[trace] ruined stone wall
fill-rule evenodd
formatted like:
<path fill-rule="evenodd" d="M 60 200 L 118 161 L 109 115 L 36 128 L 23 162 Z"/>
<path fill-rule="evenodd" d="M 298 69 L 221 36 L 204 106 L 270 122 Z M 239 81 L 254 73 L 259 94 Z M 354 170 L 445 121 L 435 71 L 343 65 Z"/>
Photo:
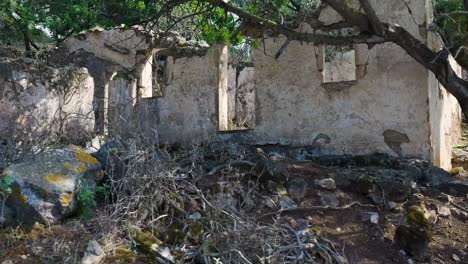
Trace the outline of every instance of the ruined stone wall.
<path fill-rule="evenodd" d="M 108 98 L 109 96 L 107 112 L 107 128 L 109 135 L 121 135 L 123 136 L 128 135 L 131 129 L 135 127 L 134 107 L 137 101 L 137 89 L 136 80 L 131 76 L 120 73 L 112 76 L 108 84 Z"/>
<path fill-rule="evenodd" d="M 0 139 L 11 141 L 35 142 L 41 144 L 65 140 L 69 143 L 79 143 L 92 134 L 94 130 L 93 95 L 94 91 L 94 83 L 86 68 L 66 67 L 54 68 L 30 59 L 19 58 L 17 59 L 1 59 L 0 67 Z"/>
<path fill-rule="evenodd" d="M 391 42 L 370 47 L 359 45 L 355 47 L 357 68 L 356 73 L 357 80 L 353 83 L 333 83 L 329 85 L 323 85 L 323 76 L 321 70 L 323 68 L 322 47 L 312 45 L 303 45 L 293 41 L 276 62 L 274 56 L 284 42 L 284 38 L 269 38 L 260 51 L 254 53 L 256 65 L 255 73 L 257 98 L 257 120 L 254 134 L 256 143 L 274 144 L 311 145 L 316 146 L 316 154 L 366 154 L 377 152 L 406 156 L 415 156 L 427 159 L 432 159 L 430 136 L 427 70 L 418 64 L 399 47 Z M 377 14 L 383 21 L 399 23 L 420 39 L 425 41 L 425 1 L 421 0 L 408 1 L 408 8 L 404 1 L 379 1 Z M 334 18 L 326 15 L 325 19 Z M 332 23 L 338 21 L 326 21 Z"/>
<path fill-rule="evenodd" d="M 113 100 L 114 105 L 116 98 L 111 98 L 111 93 L 123 95 L 119 100 L 136 102 L 140 99 L 149 99 L 141 102 L 148 102 L 161 95 L 158 80 L 166 82 L 167 76 L 157 76 L 159 65 L 154 65 L 154 58 L 205 56 L 208 45 L 204 42 L 188 41 L 175 32 L 161 32 L 147 31 L 137 25 L 130 28 L 117 28 L 106 30 L 95 28 L 77 35 L 66 40 L 63 47 L 64 53 L 53 54 L 53 60 L 62 65 L 72 62 L 73 64 L 88 68 L 96 83 L 94 106 L 96 119 L 95 132 L 101 134 L 106 133 L 108 128 L 116 130 L 118 126 L 115 121 L 124 118 L 115 112 L 115 106 L 109 106 L 109 100 Z M 136 96 L 131 95 L 129 100 L 122 92 L 122 87 L 136 86 Z M 129 75 L 134 79 L 134 83 L 130 84 L 126 81 L 115 81 L 111 78 L 116 75 Z M 139 109 L 146 109 L 145 105 L 139 105 Z M 68 58 L 64 61 L 59 60 L 64 57 Z M 163 67 L 170 68 L 171 64 Z M 154 124 L 148 124 L 151 128 Z M 121 90 L 116 92 L 112 89 Z M 127 118 L 129 113 L 126 113 Z"/>
<path fill-rule="evenodd" d="M 152 143 L 185 145 L 218 139 L 233 139 L 255 144 L 280 144 L 298 146 L 312 146 L 314 155 L 335 154 L 367 154 L 378 152 L 401 156 L 430 159 L 444 168 L 449 164 L 451 147 L 458 139 L 460 112 L 455 100 L 442 89 L 430 74 L 394 43 L 371 45 L 358 44 L 348 48 L 340 55 L 331 59 L 326 55 L 327 47 L 292 41 L 277 60 L 275 55 L 285 41 L 284 37 L 267 37 L 260 48 L 254 52 L 255 67 L 236 68 L 228 67 L 227 47 L 208 47 L 180 39 L 167 40 L 165 44 L 149 33 L 133 28 L 107 31 L 89 31 L 66 43 L 72 54 L 90 54 L 80 65 L 88 67 L 96 82 L 95 113 L 100 125 L 96 131 L 101 131 L 106 121 L 111 132 L 122 131 L 137 134 L 143 132 Z M 429 37 L 426 27 L 430 20 L 431 8 L 427 0 L 410 0 L 382 1 L 372 0 L 381 21 L 400 24 L 425 43 Z M 327 25 L 341 22 L 341 17 L 328 6 L 322 11 L 319 20 Z M 307 31 L 311 28 L 303 23 L 299 31 Z M 235 134 L 241 128 L 253 129 Z M 124 77 L 122 73 L 131 74 L 131 78 Z M 153 86 L 157 92 L 153 94 Z"/>
<path fill-rule="evenodd" d="M 445 169 L 451 169 L 451 163 L 452 147 L 457 144 L 458 144 L 461 138 L 461 110 L 455 97 L 448 93 L 440 84 L 432 73 L 428 72 L 429 106 L 430 118 L 432 157 L 434 164 Z M 431 49 L 439 51 L 442 47 L 442 40 L 436 35 L 431 32 L 428 32 L 428 44 Z M 452 66 L 461 77 L 462 75 L 461 68 L 452 57 L 451 62 Z M 428 23 L 432 20 L 432 15 L 427 15 Z"/>
<path fill-rule="evenodd" d="M 239 129 L 253 129 L 255 126 L 255 83 L 254 76 L 255 68 L 253 65 L 235 64 L 230 64 L 228 68 L 228 79 L 227 96 L 229 128 L 234 130 Z"/>
<path fill-rule="evenodd" d="M 102 59 L 113 62 L 127 68 L 133 68 L 137 62 L 137 56 L 138 51 L 151 49 L 147 40 L 147 35 L 136 27 L 129 29 L 117 29 L 105 30 L 97 28 L 80 34 L 65 41 L 65 45 L 71 54 L 79 50 L 85 50 L 88 52 L 93 54 Z"/>
<path fill-rule="evenodd" d="M 209 49 L 206 55 L 202 56 L 195 56 L 175 59 L 170 56 L 166 62 L 168 66 L 165 68 L 172 72 L 166 74 L 170 76 L 163 90 L 163 95 L 152 99 L 142 100 L 138 107 L 140 113 L 142 125 L 147 132 L 148 136 L 153 138 L 160 144 L 180 144 L 185 145 L 212 140 L 217 134 L 218 129 L 217 114 L 218 114 L 217 95 L 219 84 L 219 64 L 221 51 L 221 47 L 216 46 Z"/>

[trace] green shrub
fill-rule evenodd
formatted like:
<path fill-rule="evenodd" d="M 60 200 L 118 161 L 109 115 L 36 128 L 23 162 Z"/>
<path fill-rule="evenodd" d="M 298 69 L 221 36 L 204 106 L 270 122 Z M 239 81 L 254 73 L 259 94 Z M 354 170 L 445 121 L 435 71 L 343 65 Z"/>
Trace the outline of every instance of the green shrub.
<path fill-rule="evenodd" d="M 96 188 L 92 187 L 88 185 L 84 185 L 81 191 L 79 192 L 78 197 L 78 203 L 80 210 L 80 217 L 83 221 L 88 222 L 92 218 L 94 210 L 96 207 Z"/>

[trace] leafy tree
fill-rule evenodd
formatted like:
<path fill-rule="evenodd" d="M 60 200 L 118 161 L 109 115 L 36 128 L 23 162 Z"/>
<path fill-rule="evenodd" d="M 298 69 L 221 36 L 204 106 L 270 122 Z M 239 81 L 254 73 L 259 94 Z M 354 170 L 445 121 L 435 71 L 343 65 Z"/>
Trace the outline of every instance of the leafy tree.
<path fill-rule="evenodd" d="M 315 5 L 304 9 L 300 3 L 308 3 L 312 1 L 278 0 L 235 0 L 228 2 L 221 0 L 204 0 L 214 6 L 236 15 L 241 22 L 239 27 L 249 30 L 241 30 L 241 34 L 249 34 L 253 32 L 259 37 L 266 32 L 270 34 L 283 35 L 288 39 L 279 52 L 285 49 L 290 41 L 296 40 L 305 43 L 336 45 L 347 45 L 359 43 L 377 44 L 387 42 L 394 42 L 419 63 L 433 73 L 441 84 L 458 100 L 464 114 L 468 119 L 468 82 L 457 75 L 455 70 L 450 63 L 450 56 L 453 56 L 464 69 L 468 71 L 468 39 L 465 34 L 467 25 L 466 20 L 468 16 L 468 1 L 456 0 L 435 0 L 437 14 L 435 22 L 428 28 L 442 34 L 445 47 L 439 51 L 434 51 L 403 27 L 399 25 L 380 21 L 375 12 L 374 8 L 369 0 L 360 0 L 358 9 L 350 5 L 348 0 L 322 0 L 319 8 L 314 9 Z M 326 5 L 330 7 L 343 17 L 343 22 L 328 27 L 321 24 L 317 17 L 320 12 L 320 8 Z M 360 33 L 351 35 L 337 35 L 326 33 L 337 29 L 350 27 L 359 28 Z M 306 22 L 315 29 L 320 29 L 320 31 L 308 32 L 299 32 L 295 30 L 300 22 Z M 448 18 L 452 22 L 446 22 Z"/>
<path fill-rule="evenodd" d="M 436 15 L 435 21 L 438 28 L 434 29 L 443 37 L 445 45 L 458 60 L 459 64 L 468 69 L 468 0 L 463 1 L 461 0 L 434 0 L 434 7 Z"/>
<path fill-rule="evenodd" d="M 433 51 L 406 29 L 398 25 L 381 22 L 377 16 L 369 0 L 359 0 L 359 9 L 350 5 L 348 0 L 190 0 L 3 0 L 0 4 L 0 13 L 5 30 L 15 30 L 21 33 L 27 53 L 31 53 L 31 47 L 37 47 L 34 42 L 32 32 L 39 27 L 47 28 L 54 40 L 59 42 L 71 34 L 97 25 L 111 27 L 122 24 L 129 25 L 140 24 L 152 29 L 165 30 L 175 29 L 191 39 L 203 38 L 211 43 L 220 42 L 236 44 L 244 43 L 244 38 L 261 38 L 264 33 L 284 35 L 288 40 L 278 52 L 279 55 L 287 46 L 289 42 L 294 40 L 309 43 L 347 46 L 358 43 L 374 44 L 388 42 L 392 42 L 398 45 L 419 63 L 435 74 L 440 83 L 458 100 L 464 113 L 468 118 L 468 81 L 458 77 L 449 62 L 449 55 L 453 56 L 464 69 L 468 69 L 468 0 L 433 0 L 436 12 L 435 22 L 429 25 L 429 29 L 438 32 L 442 37 L 445 47 L 439 51 Z M 325 26 L 317 20 L 323 6 L 329 6 L 341 15 L 344 21 L 330 27 Z M 301 22 L 305 22 L 318 31 L 308 33 L 295 31 Z M 359 34 L 332 34 L 333 31 L 350 27 L 359 29 Z"/>
<path fill-rule="evenodd" d="M 0 2 L 0 14 L 2 18 L 4 26 L 6 29 L 13 33 L 18 33 L 22 36 L 27 54 L 31 54 L 31 47 L 38 48 L 38 47 L 33 41 L 31 32 L 35 27 L 37 23 L 37 17 L 41 16 L 42 8 L 33 7 L 33 2 L 29 1 L 3 0 L 5 1 Z"/>

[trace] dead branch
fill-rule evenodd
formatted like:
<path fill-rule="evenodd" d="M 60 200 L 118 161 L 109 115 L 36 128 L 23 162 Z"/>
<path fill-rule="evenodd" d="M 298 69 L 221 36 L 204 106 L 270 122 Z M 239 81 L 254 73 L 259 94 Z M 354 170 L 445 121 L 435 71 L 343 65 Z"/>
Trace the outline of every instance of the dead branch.
<path fill-rule="evenodd" d="M 376 206 L 375 205 L 367 204 L 362 204 L 358 202 L 352 202 L 352 203 L 342 206 L 338 207 L 328 206 L 303 206 L 291 208 L 282 209 L 275 212 L 273 212 L 267 213 L 262 215 L 262 217 L 274 215 L 278 215 L 287 212 L 299 211 L 316 210 L 339 210 L 348 209 L 354 206 L 367 207 L 371 207 L 376 208 Z"/>

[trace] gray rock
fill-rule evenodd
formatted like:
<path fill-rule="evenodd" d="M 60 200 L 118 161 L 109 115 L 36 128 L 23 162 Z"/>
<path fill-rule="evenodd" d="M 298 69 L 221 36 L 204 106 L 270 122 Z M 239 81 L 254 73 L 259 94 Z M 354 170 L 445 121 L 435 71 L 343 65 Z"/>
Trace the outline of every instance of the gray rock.
<path fill-rule="evenodd" d="M 463 169 L 468 169 L 468 151 L 461 149 L 454 149 L 452 152 L 452 164 L 454 167 L 458 167 L 459 166 L 465 168 Z"/>
<path fill-rule="evenodd" d="M 81 264 L 97 264 L 101 263 L 105 256 L 105 253 L 97 241 L 93 240 L 90 240 L 88 244 L 87 249 L 81 262 Z"/>
<path fill-rule="evenodd" d="M 465 196 L 468 191 L 468 182 L 464 181 L 452 180 L 453 181 L 442 183 L 440 184 L 435 186 L 437 189 L 449 194 L 457 196 Z"/>
<path fill-rule="evenodd" d="M 375 193 L 371 193 L 367 195 L 372 201 L 375 204 L 379 205 L 383 205 L 384 201 L 383 196 L 380 194 Z"/>
<path fill-rule="evenodd" d="M 46 151 L 35 156 L 33 160 L 9 166 L 4 173 L 13 179 L 12 189 L 13 191 L 7 200 L 7 204 L 13 212 L 17 221 L 27 226 L 31 226 L 35 221 L 51 223 L 55 223 L 77 212 L 78 207 L 77 196 L 82 189 L 86 188 L 90 188 L 94 189 L 96 181 L 102 178 L 101 164 L 92 156 L 79 147 L 74 146 L 70 146 L 63 149 L 57 149 Z"/>
<path fill-rule="evenodd" d="M 337 207 L 339 204 L 340 203 L 338 199 L 337 198 L 335 193 L 323 192 L 319 194 L 321 199 L 321 202 L 323 206 L 333 207 Z"/>
<path fill-rule="evenodd" d="M 285 194 L 287 193 L 286 189 L 284 185 L 270 180 L 268 180 L 266 184 L 266 187 L 268 191 L 274 194 L 280 195 Z"/>
<path fill-rule="evenodd" d="M 274 200 L 272 198 L 268 197 L 264 197 L 263 204 L 267 207 L 271 209 L 272 209 L 276 208 L 276 204 Z"/>
<path fill-rule="evenodd" d="M 120 145 L 116 142 L 115 141 L 111 141 L 104 144 L 100 147 L 98 151 L 91 154 L 93 156 L 101 163 L 102 167 L 104 170 L 108 167 L 108 163 L 110 163 L 119 150 L 120 149 Z"/>
<path fill-rule="evenodd" d="M 195 212 L 195 213 L 189 215 L 188 218 L 192 220 L 199 220 L 203 217 L 202 216 L 199 212 Z"/>
<path fill-rule="evenodd" d="M 396 208 L 398 204 L 392 201 L 388 201 L 387 203 L 388 209 L 392 210 Z"/>
<path fill-rule="evenodd" d="M 449 208 L 445 206 L 441 206 L 443 207 L 439 207 L 438 210 L 438 214 L 442 216 L 449 216 L 451 215 L 451 211 L 450 208 Z"/>
<path fill-rule="evenodd" d="M 292 199 L 299 205 L 303 200 L 305 196 L 307 189 L 307 184 L 304 179 L 296 178 L 288 181 L 286 185 L 286 188 L 288 196 Z"/>
<path fill-rule="evenodd" d="M 446 171 L 440 168 L 433 166 L 431 166 L 425 171 L 422 183 L 423 183 L 430 186 L 435 186 L 439 185 L 453 181 L 453 177 Z"/>
<path fill-rule="evenodd" d="M 297 207 L 296 203 L 290 198 L 287 197 L 287 198 L 280 199 L 279 203 L 282 210 L 287 209 L 293 208 Z"/>
<path fill-rule="evenodd" d="M 171 263 L 175 263 L 175 259 L 171 252 L 170 248 L 166 247 L 162 247 L 162 248 L 159 247 L 154 250 L 158 253 L 158 255 L 161 257 L 167 262 Z M 164 263 L 163 261 L 160 262 Z"/>
<path fill-rule="evenodd" d="M 459 195 L 464 196 L 468 191 L 468 181 L 464 180 L 457 180 L 451 175 L 446 171 L 440 168 L 433 166 L 429 166 L 424 172 L 424 176 L 422 182 L 424 184 L 431 187 L 436 188 L 441 191 L 454 195 Z"/>
<path fill-rule="evenodd" d="M 3 226 L 14 226 L 15 224 L 15 215 L 13 211 L 6 205 L 3 212 L 3 216 L 4 217 L 0 216 L 0 228 Z M 0 199 L 0 203 L 1 205 L 1 201 Z"/>
<path fill-rule="evenodd" d="M 101 135 L 91 138 L 89 141 L 86 142 L 86 146 L 85 150 L 89 153 L 91 153 L 99 151 L 106 143 L 105 137 Z"/>
<path fill-rule="evenodd" d="M 361 217 L 362 221 L 367 222 L 369 222 L 373 224 L 378 224 L 379 218 L 379 214 L 376 212 L 365 212 L 361 214 Z"/>
<path fill-rule="evenodd" d="M 125 167 L 126 169 L 125 163 L 119 155 L 124 147 L 120 143 L 115 141 L 110 142 L 106 143 L 96 152 L 91 154 L 93 156 L 100 162 L 104 171 L 107 175 L 111 175 L 115 178 L 121 178 L 125 176 Z"/>
<path fill-rule="evenodd" d="M 327 179 L 318 180 L 317 183 L 320 187 L 329 190 L 334 190 L 336 189 L 336 185 L 335 181 L 331 178 L 325 178 Z"/>
<path fill-rule="evenodd" d="M 7 162 L 4 156 L 5 155 L 2 155 L 1 149 L 0 151 L 0 172 L 4 170 L 7 166 Z"/>

